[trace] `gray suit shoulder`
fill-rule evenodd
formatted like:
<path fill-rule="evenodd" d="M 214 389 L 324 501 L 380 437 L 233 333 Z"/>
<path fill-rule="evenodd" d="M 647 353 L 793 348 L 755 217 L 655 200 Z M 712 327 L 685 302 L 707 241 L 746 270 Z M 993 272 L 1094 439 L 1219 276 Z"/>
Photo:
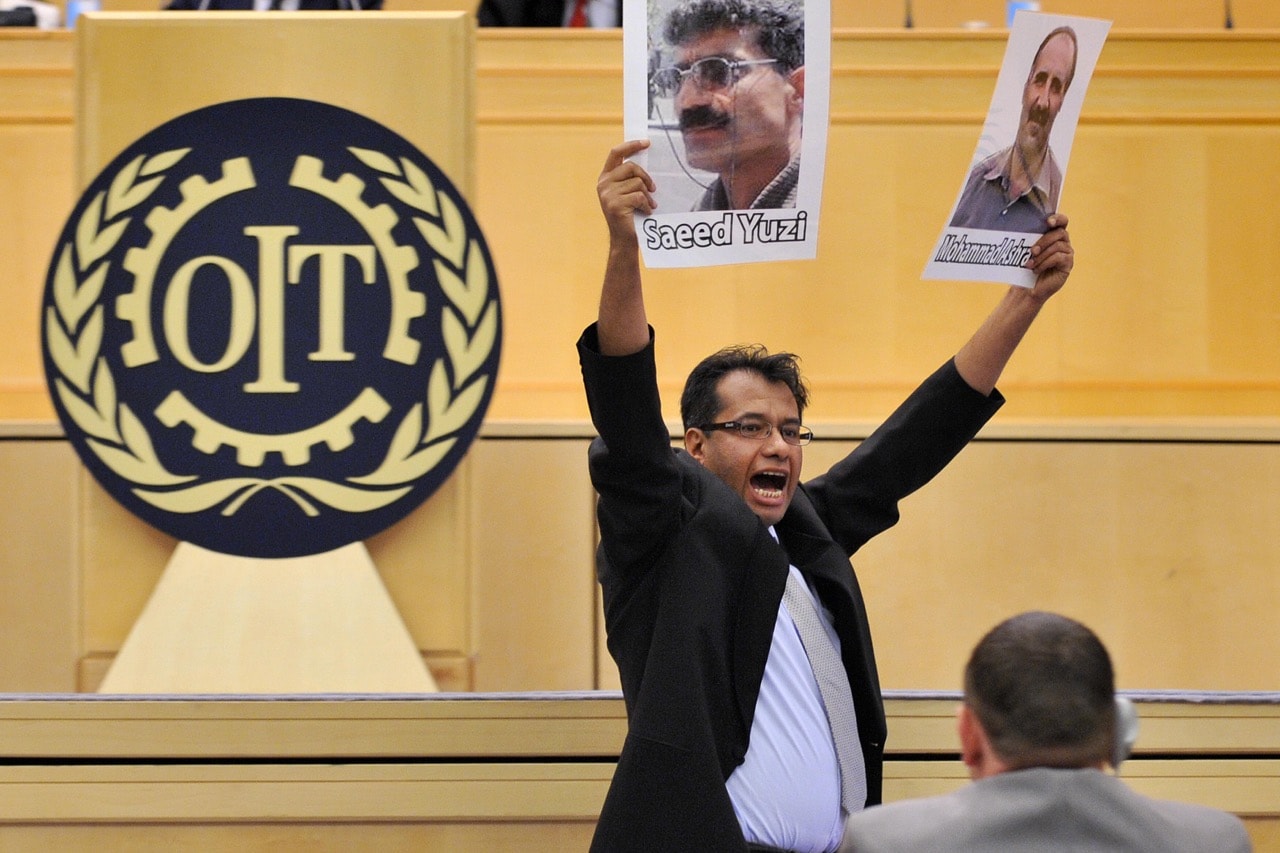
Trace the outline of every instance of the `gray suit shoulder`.
<path fill-rule="evenodd" d="M 1184 853 L 1251 853 L 1253 846 L 1244 824 L 1240 818 L 1232 814 L 1206 806 L 1174 801 L 1147 799 L 1153 808 L 1166 816 L 1170 824 L 1178 830 L 1179 840 L 1170 850 Z"/>
<path fill-rule="evenodd" d="M 1096 770 L 1055 770 L 1041 768 L 999 774 L 942 796 L 900 802 L 872 808 L 849 818 L 840 853 L 906 853 L 910 851 L 939 851 L 945 853 L 1090 850 L 1094 853 L 1247 853 L 1253 848 L 1242 821 L 1234 815 L 1204 806 L 1150 798 L 1136 792 L 1120 780 Z"/>

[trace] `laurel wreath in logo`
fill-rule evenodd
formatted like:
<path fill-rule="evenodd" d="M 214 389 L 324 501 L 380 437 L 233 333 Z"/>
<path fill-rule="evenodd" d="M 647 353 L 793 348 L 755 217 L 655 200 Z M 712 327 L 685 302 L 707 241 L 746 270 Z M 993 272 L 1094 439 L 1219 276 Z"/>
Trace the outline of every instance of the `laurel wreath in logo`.
<path fill-rule="evenodd" d="M 437 190 L 427 174 L 412 161 L 367 149 L 348 149 L 363 165 L 377 172 L 385 189 L 414 212 L 411 219 L 432 251 L 435 271 L 447 304 L 442 312 L 441 331 L 447 358 L 437 359 L 431 370 L 424 400 L 412 406 L 399 424 L 380 464 L 371 472 L 339 482 L 317 477 L 294 476 L 270 478 L 237 477 L 207 480 L 170 472 L 159 458 L 145 426 L 128 405 L 118 400 L 114 378 L 102 351 L 105 312 L 100 301 L 111 263 L 107 258 L 131 223 L 130 212 L 148 199 L 191 148 L 183 148 L 133 159 L 87 204 L 58 255 L 53 278 L 52 303 L 45 316 L 46 346 L 55 371 L 54 386 L 66 413 L 84 434 L 86 443 L 109 470 L 134 485 L 133 494 L 159 508 L 178 513 L 200 512 L 225 502 L 222 515 L 233 516 L 251 497 L 268 488 L 288 496 L 307 516 L 319 516 L 317 502 L 346 512 L 366 512 L 391 504 L 411 491 L 412 484 L 435 467 L 450 451 L 483 402 L 491 377 L 478 373 L 498 343 L 499 311 L 483 249 L 449 194 Z"/>

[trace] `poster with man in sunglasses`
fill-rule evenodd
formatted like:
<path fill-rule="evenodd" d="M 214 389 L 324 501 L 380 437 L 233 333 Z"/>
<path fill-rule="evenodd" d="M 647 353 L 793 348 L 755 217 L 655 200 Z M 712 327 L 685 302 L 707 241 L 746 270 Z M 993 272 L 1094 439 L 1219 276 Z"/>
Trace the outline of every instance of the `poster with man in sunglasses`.
<path fill-rule="evenodd" d="M 648 0 L 624 5 L 625 126 L 627 139 L 649 138 L 650 146 L 634 158 L 654 178 L 656 211 L 636 218 L 643 259 L 648 267 L 682 267 L 815 257 L 829 110 L 830 0 Z"/>

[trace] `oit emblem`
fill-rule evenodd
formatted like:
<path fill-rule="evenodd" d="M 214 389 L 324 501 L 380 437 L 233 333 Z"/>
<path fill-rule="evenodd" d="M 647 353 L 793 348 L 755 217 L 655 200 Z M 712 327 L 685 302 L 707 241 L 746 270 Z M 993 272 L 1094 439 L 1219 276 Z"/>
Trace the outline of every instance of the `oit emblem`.
<path fill-rule="evenodd" d="M 95 478 L 115 499 L 151 525 L 177 538 L 219 552 L 252 557 L 286 557 L 320 553 L 369 537 L 404 517 L 448 478 L 474 438 L 494 390 L 503 335 L 498 285 L 489 250 L 467 204 L 441 170 L 404 138 L 364 116 L 330 105 L 298 99 L 264 98 L 224 103 L 193 111 L 152 130 L 112 161 L 81 196 L 54 249 L 42 306 L 43 353 L 49 390 L 66 434 Z"/>

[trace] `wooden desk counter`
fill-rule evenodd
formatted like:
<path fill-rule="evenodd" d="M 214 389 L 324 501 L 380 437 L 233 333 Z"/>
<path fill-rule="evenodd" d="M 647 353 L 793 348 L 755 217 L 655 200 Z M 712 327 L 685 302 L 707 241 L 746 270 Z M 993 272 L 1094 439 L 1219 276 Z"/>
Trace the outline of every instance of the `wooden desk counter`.
<path fill-rule="evenodd" d="M 387 849 L 387 845 L 417 844 L 419 848 L 559 851 L 586 848 L 625 732 L 625 712 L 616 694 L 581 693 L 450 697 L 213 697 L 158 700 L 8 697 L 0 702 L 0 792 L 6 805 L 0 820 L 0 845 L 49 849 L 108 851 L 186 845 L 205 850 L 297 849 Z M 1280 808 L 1280 713 L 1265 695 L 1226 703 L 1205 696 L 1177 701 L 1138 701 L 1144 728 L 1138 753 L 1123 768 L 1127 782 L 1146 793 L 1213 805 L 1243 815 L 1260 851 L 1280 850 L 1274 833 Z M 954 697 L 888 696 L 891 739 L 886 769 L 886 800 L 950 791 L 967 781 L 954 749 Z"/>

